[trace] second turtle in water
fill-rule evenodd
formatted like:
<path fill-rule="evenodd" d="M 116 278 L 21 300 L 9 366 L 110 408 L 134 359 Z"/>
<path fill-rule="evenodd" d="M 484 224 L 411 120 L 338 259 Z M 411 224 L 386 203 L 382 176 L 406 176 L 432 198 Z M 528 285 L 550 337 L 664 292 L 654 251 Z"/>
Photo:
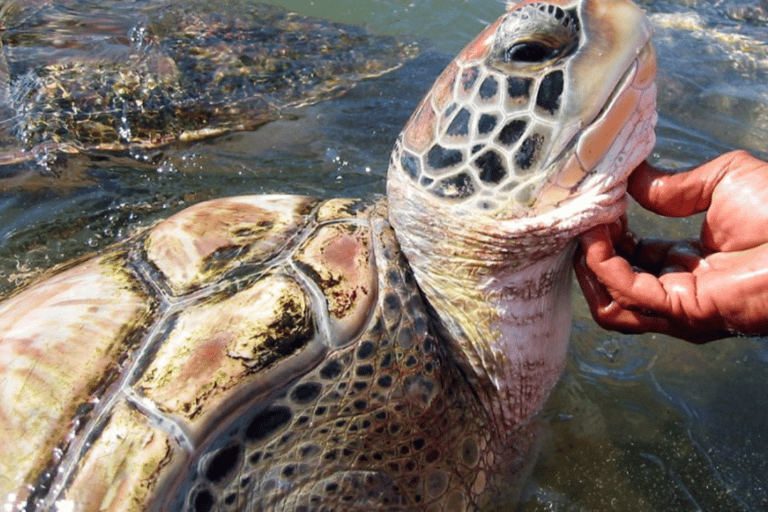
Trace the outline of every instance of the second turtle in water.
<path fill-rule="evenodd" d="M 0 165 L 43 157 L 49 154 L 87 151 L 146 150 L 177 141 L 189 141 L 233 131 L 252 129 L 279 116 L 282 108 L 313 102 L 350 88 L 356 80 L 392 71 L 416 53 L 416 46 L 387 36 L 375 36 L 360 28 L 295 14 L 278 7 L 248 2 L 211 7 L 200 1 L 99 13 L 62 12 L 56 5 L 43 8 L 19 20 L 2 34 L 5 45 L 0 75 L 4 96 L 0 134 Z"/>
<path fill-rule="evenodd" d="M 646 17 L 629 0 L 562 0 L 520 3 L 480 34 L 442 73 L 396 142 L 389 169 L 386 201 L 318 200 L 295 196 L 251 196 L 222 199 L 193 206 L 89 260 L 66 268 L 0 304 L 0 496 L 10 510 L 217 510 L 474 510 L 495 508 L 509 489 L 531 444 L 529 423 L 557 382 L 565 362 L 570 329 L 570 261 L 577 233 L 622 214 L 628 173 L 653 149 L 655 118 L 655 58 Z"/>

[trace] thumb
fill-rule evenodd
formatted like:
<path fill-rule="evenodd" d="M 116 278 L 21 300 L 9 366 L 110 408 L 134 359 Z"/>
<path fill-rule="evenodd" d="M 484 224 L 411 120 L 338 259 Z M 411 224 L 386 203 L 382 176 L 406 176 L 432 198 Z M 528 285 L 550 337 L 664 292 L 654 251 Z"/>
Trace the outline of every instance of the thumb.
<path fill-rule="evenodd" d="M 739 161 L 744 158 L 743 151 L 734 151 L 723 155 L 711 161 L 684 172 L 672 173 L 655 168 L 646 162 L 641 163 L 630 176 L 628 182 L 628 192 L 642 207 L 652 212 L 669 217 L 680 217 L 692 215 L 707 210 L 711 203 L 713 193 L 719 183 L 731 169 L 735 161 Z"/>

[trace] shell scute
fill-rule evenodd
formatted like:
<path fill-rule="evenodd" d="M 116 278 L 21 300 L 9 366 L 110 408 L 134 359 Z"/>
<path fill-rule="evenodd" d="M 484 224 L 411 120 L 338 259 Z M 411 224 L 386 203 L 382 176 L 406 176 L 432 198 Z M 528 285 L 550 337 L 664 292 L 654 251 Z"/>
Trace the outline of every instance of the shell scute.
<path fill-rule="evenodd" d="M 338 220 L 357 219 L 366 219 L 370 214 L 372 205 L 369 201 L 365 201 L 358 199 L 338 198 L 336 199 L 330 199 L 324 202 L 319 206 L 315 215 L 315 219 L 319 223 Z"/>
<path fill-rule="evenodd" d="M 15 491 L 14 482 L 34 479 L 40 470 L 53 462 L 52 454 L 72 431 L 74 423 L 85 420 L 91 410 L 90 403 L 118 376 L 120 367 L 140 335 L 155 315 L 155 304 L 143 294 L 134 279 L 105 256 L 67 270 L 23 291 L 0 305 L 0 374 L 2 378 L 2 400 L 0 404 L 0 429 L 5 439 L 13 439 L 13 443 L 4 443 L 0 466 L 0 497 Z M 16 498 L 25 499 L 21 492 Z"/>
<path fill-rule="evenodd" d="M 193 433 L 206 429 L 211 418 L 222 411 L 229 410 L 238 402 L 237 397 L 260 386 L 271 368 L 276 367 L 281 371 L 303 371 L 299 362 L 296 368 L 286 360 L 305 350 L 316 338 L 316 327 L 309 301 L 300 285 L 293 278 L 283 275 L 271 275 L 261 279 L 233 296 L 223 298 L 214 296 L 211 300 L 185 309 L 178 314 L 173 327 L 142 378 L 137 384 L 137 389 L 164 410 L 187 421 Z"/>
<path fill-rule="evenodd" d="M 77 476 L 60 499 L 60 503 L 68 500 L 77 504 L 77 510 L 100 510 L 114 512 L 147 510 L 152 502 L 165 475 L 176 472 L 187 457 L 182 449 L 163 432 L 150 426 L 143 415 L 123 401 L 113 410 L 110 420 L 78 465 Z M 104 461 L 116 461 L 111 464 Z"/>
<path fill-rule="evenodd" d="M 370 229 L 367 224 L 361 225 L 350 222 L 337 222 L 320 226 L 298 249 L 294 257 L 300 268 L 319 288 L 325 298 L 331 331 L 331 343 L 335 346 L 346 346 L 365 325 L 377 295 L 377 284 Z"/>
<path fill-rule="evenodd" d="M 264 261 L 280 252 L 300 230 L 306 222 L 306 218 L 316 204 L 316 200 L 298 196 L 244 196 L 209 201 L 190 207 L 160 223 L 151 230 L 145 241 L 146 259 L 157 268 L 174 295 L 182 295 L 198 288 L 217 276 L 222 275 L 242 264 Z"/>

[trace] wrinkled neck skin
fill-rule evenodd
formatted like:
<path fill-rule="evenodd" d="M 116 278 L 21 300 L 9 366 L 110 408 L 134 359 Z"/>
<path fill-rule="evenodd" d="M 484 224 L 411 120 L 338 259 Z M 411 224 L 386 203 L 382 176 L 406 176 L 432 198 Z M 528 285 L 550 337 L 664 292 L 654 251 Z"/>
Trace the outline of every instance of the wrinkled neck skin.
<path fill-rule="evenodd" d="M 617 219 L 625 209 L 626 177 L 650 152 L 654 144 L 656 59 L 650 40 L 651 28 L 643 13 L 628 0 L 561 0 L 547 4 L 530 0 L 519 3 L 466 47 L 437 80 L 396 142 L 389 168 L 387 192 L 391 222 L 416 279 L 435 312 L 456 364 L 460 365 L 499 432 L 512 432 L 540 409 L 564 368 L 571 323 L 570 300 L 570 265 L 576 237 L 588 228 Z M 527 47 L 532 39 L 547 48 L 558 40 L 559 57 L 539 62 L 541 51 Z"/>
<path fill-rule="evenodd" d="M 590 227 L 617 219 L 625 210 L 626 178 L 604 180 L 566 204 L 542 215 L 499 221 L 462 212 L 462 205 L 457 205 L 449 212 L 430 195 L 408 185 L 401 173 L 390 173 L 389 199 L 391 220 L 403 250 L 426 297 L 439 316 L 452 350 L 493 420 L 505 432 L 527 420 L 540 409 L 561 375 L 564 366 L 571 327 L 570 285 L 571 261 L 577 235 Z"/>

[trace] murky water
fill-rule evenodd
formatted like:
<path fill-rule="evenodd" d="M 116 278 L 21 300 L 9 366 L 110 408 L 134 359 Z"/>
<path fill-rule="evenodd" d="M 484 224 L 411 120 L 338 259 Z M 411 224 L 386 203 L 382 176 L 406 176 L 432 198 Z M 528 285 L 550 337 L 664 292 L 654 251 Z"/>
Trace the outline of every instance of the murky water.
<path fill-rule="evenodd" d="M 327 196 L 369 196 L 382 193 L 391 142 L 436 75 L 459 49 L 504 9 L 497 0 L 452 1 L 436 0 L 284 0 L 280 3 L 299 12 L 368 26 L 376 32 L 413 35 L 431 44 L 418 58 L 392 74 L 363 82 L 343 97 L 292 112 L 290 116 L 252 132 L 236 133 L 198 144 L 171 146 L 146 164 L 127 158 L 95 158 L 72 156 L 52 170 L 58 176 L 22 169 L 0 175 L 0 297 L 54 263 L 94 250 L 184 206 L 215 196 L 252 193 L 281 192 Z M 595 325 L 577 291 L 572 349 L 566 376 L 544 411 L 542 452 L 529 480 L 523 510 L 687 510 L 767 510 L 768 504 L 768 346 L 763 339 L 733 339 L 698 348 L 661 335 L 627 336 L 603 331 Z M 687 167 L 739 146 L 768 158 L 768 24 L 737 19 L 734 9 L 759 5 L 758 0 L 647 0 L 640 3 L 652 14 L 660 63 L 658 143 L 651 160 L 670 167 Z M 669 220 L 652 217 L 633 206 L 630 221 L 642 233 L 655 236 L 686 236 L 696 234 L 700 219 Z M 76 16 L 108 24 L 123 4 L 69 2 L 60 14 L 70 18 L 57 29 L 84 31 Z M 35 0 L 10 13 L 18 17 L 49 2 Z"/>

